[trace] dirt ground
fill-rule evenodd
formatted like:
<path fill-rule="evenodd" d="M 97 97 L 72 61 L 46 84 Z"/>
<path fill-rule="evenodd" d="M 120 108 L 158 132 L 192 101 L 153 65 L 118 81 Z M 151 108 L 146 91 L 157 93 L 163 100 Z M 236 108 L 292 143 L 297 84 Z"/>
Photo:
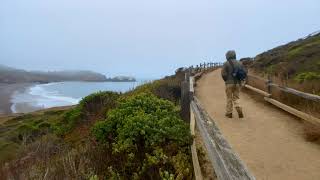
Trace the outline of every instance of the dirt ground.
<path fill-rule="evenodd" d="M 234 119 L 229 119 L 224 117 L 226 104 L 225 87 L 220 75 L 220 69 L 203 76 L 197 83 L 196 93 L 202 104 L 210 115 L 217 123 L 222 132 L 231 145 L 255 176 L 259 180 L 320 180 L 320 146 L 316 144 L 308 142 L 303 138 L 303 124 L 300 120 L 289 114 L 261 100 L 259 100 L 250 94 L 245 93 L 241 93 L 241 97 L 240 104 L 243 106 L 245 118 L 241 119 L 238 118 L 236 112 L 234 112 Z"/>

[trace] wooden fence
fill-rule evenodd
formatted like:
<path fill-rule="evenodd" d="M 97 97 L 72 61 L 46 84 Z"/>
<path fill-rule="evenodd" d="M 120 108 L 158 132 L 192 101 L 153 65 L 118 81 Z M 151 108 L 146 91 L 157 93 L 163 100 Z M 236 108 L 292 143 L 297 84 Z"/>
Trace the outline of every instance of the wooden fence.
<path fill-rule="evenodd" d="M 277 85 L 279 84 L 274 84 L 271 80 L 271 78 L 265 79 L 256 76 L 250 75 L 248 75 L 247 82 L 245 86 L 246 88 L 255 92 L 263 96 L 266 101 L 296 116 L 313 124 L 320 124 L 320 119 L 309 114 L 298 110 L 295 108 L 288 105 L 283 102 L 278 101 L 275 97 L 276 96 L 275 91 L 278 91 L 283 93 L 287 93 L 303 99 L 306 100 L 311 101 L 315 103 L 320 106 L 320 96 L 318 96 L 313 94 L 305 93 L 288 87 Z"/>
<path fill-rule="evenodd" d="M 203 74 L 207 72 L 212 71 L 222 66 L 222 63 L 216 62 L 210 62 L 206 63 L 200 63 L 200 65 L 192 66 L 189 66 L 191 67 L 185 69 L 185 80 L 182 82 L 181 87 L 181 108 L 182 106 L 181 113 L 182 117 L 185 121 L 190 122 L 190 102 L 191 104 L 190 97 L 190 83 L 189 79 L 190 77 L 194 77 L 194 82 L 196 82 L 202 75 Z"/>
<path fill-rule="evenodd" d="M 186 72 L 185 80 L 182 84 L 182 98 L 181 102 L 182 110 L 187 115 L 183 118 L 188 122 L 190 122 L 190 127 L 192 135 L 196 134 L 195 133 L 195 127 L 199 130 L 202 140 L 206 148 L 209 159 L 213 167 L 218 180 L 255 180 L 255 178 L 249 171 L 245 164 L 241 160 L 238 155 L 234 152 L 229 144 L 223 136 L 220 131 L 217 125 L 207 113 L 200 103 L 198 99 L 194 95 L 194 91 L 195 81 L 204 73 L 221 67 L 222 63 L 204 63 L 199 66 L 189 67 Z M 196 149 L 195 143 L 194 141 L 191 147 L 192 157 L 194 167 L 194 171 L 196 179 L 203 179 Z"/>

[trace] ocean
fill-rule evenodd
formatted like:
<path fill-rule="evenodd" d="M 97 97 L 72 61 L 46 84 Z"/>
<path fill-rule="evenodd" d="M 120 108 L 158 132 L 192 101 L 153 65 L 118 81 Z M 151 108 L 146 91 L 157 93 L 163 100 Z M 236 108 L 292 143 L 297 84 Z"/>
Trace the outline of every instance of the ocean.
<path fill-rule="evenodd" d="M 18 91 L 14 92 L 11 98 L 11 102 L 12 104 L 11 109 L 12 113 L 25 113 L 48 108 L 63 106 L 75 105 L 79 103 L 80 100 L 86 96 L 95 92 L 102 91 L 106 91 L 125 92 L 133 89 L 137 86 L 142 84 L 148 81 L 144 80 L 142 80 L 135 82 L 62 82 L 43 84 L 37 84 L 33 86 L 27 88 L 23 91 Z"/>

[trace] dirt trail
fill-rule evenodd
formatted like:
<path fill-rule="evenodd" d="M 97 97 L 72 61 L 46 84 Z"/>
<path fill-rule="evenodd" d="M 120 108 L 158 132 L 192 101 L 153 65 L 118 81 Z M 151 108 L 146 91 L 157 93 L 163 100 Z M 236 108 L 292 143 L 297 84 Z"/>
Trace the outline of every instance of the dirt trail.
<path fill-rule="evenodd" d="M 196 93 L 202 104 L 213 119 L 217 122 L 219 127 L 226 138 L 234 149 L 251 170 L 258 180 L 320 180 L 320 146 L 312 143 L 306 142 L 303 137 L 303 127 L 301 122 L 296 118 L 285 112 L 280 110 L 264 101 L 258 100 L 252 96 L 241 92 L 241 98 L 240 103 L 244 109 L 245 119 L 238 119 L 236 112 L 234 112 L 234 119 L 229 119 L 224 117 L 225 109 L 225 87 L 220 75 L 220 70 L 217 70 L 203 76 L 197 83 Z"/>

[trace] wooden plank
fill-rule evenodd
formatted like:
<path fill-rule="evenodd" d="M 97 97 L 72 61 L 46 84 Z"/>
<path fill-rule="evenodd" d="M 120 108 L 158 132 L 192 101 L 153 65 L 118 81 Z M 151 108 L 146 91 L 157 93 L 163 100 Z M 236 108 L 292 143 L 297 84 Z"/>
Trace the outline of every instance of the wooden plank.
<path fill-rule="evenodd" d="M 268 102 L 294 115 L 309 122 L 313 124 L 320 124 L 320 119 L 317 118 L 313 116 L 303 112 L 297 110 L 291 107 L 280 102 L 270 98 L 266 97 L 264 99 Z"/>
<path fill-rule="evenodd" d="M 195 177 L 196 180 L 201 180 L 203 179 L 202 175 L 199 161 L 196 147 L 195 140 L 194 138 L 192 145 L 191 146 L 191 150 L 192 156 L 193 166 Z M 193 111 L 191 111 L 190 114 L 191 115 L 190 120 L 190 127 L 191 133 L 194 137 L 195 135 L 195 120 Z"/>
<path fill-rule="evenodd" d="M 181 112 L 181 116 L 184 121 L 188 123 L 190 122 L 190 98 L 189 89 L 190 85 L 188 81 L 183 81 L 181 84 Z"/>
<path fill-rule="evenodd" d="M 189 84 L 190 88 L 189 89 L 192 94 L 194 93 L 194 78 L 192 75 L 189 80 Z"/>
<path fill-rule="evenodd" d="M 273 87 L 275 87 L 281 90 L 281 91 L 285 91 L 285 92 L 293 94 L 301 97 L 307 99 L 317 102 L 320 102 L 320 96 L 319 96 L 312 94 L 303 92 L 290 88 L 286 87 L 282 87 L 282 86 L 276 84 L 270 83 L 269 85 Z"/>
<path fill-rule="evenodd" d="M 204 125 L 198 119 L 201 119 L 201 116 L 199 111 L 197 110 L 196 105 L 195 106 L 193 101 L 192 103 L 192 110 L 196 115 L 196 122 L 205 145 L 208 153 L 209 158 L 214 168 L 216 174 L 219 180 L 223 180 L 224 179 L 228 180 L 231 179 L 227 171 L 226 166 L 219 153 L 218 152 L 217 148 L 214 141 L 211 140 L 209 134 L 204 127 Z"/>
<path fill-rule="evenodd" d="M 292 88 L 281 86 L 277 84 L 272 83 L 268 83 L 269 81 L 270 80 L 266 80 L 260 77 L 251 75 L 248 75 L 248 78 L 253 78 L 263 81 L 269 85 L 270 86 L 277 88 L 282 91 L 296 95 L 306 99 L 312 100 L 318 102 L 320 102 L 320 96 L 313 94 L 307 93 L 300 91 L 297 90 Z"/>
<path fill-rule="evenodd" d="M 257 93 L 266 97 L 271 97 L 271 94 L 270 94 L 266 92 L 251 86 L 246 84 L 244 87 L 246 87 L 246 88 L 251 90 Z"/>
<path fill-rule="evenodd" d="M 195 96 L 194 99 L 191 103 L 191 108 L 195 115 L 196 123 L 201 135 L 207 150 L 209 158 L 215 170 L 215 172 L 219 180 L 255 180 L 255 178 L 249 171 L 245 165 L 241 160 L 238 155 L 234 152 L 229 144 L 222 135 L 217 125 L 206 112 L 202 107 Z"/>

